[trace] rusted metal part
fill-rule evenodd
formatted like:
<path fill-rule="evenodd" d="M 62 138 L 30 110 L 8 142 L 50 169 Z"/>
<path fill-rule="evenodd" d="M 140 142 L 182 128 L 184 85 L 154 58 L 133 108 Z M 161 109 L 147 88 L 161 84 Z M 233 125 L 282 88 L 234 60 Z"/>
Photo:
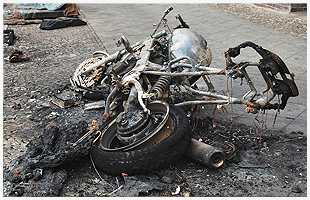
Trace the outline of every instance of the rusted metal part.
<path fill-rule="evenodd" d="M 107 119 L 109 116 L 110 107 L 110 103 L 112 102 L 113 95 L 115 95 L 117 91 L 117 89 L 118 88 L 114 87 L 110 94 L 108 96 L 105 103 L 106 103 L 105 106 L 105 112 L 102 117 L 103 120 Z"/>
<path fill-rule="evenodd" d="M 262 107 L 263 107 L 269 103 L 275 96 L 276 95 L 274 91 L 272 89 L 272 83 L 268 75 L 260 66 L 260 64 L 256 63 L 245 62 L 240 66 L 242 67 L 237 68 L 238 72 L 240 72 L 245 79 L 246 79 L 246 83 L 249 85 L 250 89 L 250 91 L 249 91 L 243 95 L 243 99 L 253 102 L 257 103 L 258 104 Z M 257 91 L 257 90 L 254 85 L 247 72 L 246 69 L 249 66 L 253 66 L 258 67 L 259 70 L 266 84 L 267 88 L 261 91 Z M 254 101 L 254 97 L 260 97 L 260 98 Z M 267 92 L 271 92 L 268 95 L 267 94 L 266 96 Z"/>
<path fill-rule="evenodd" d="M 143 93 L 144 95 L 143 89 L 140 83 L 134 78 L 131 77 L 127 79 L 123 79 L 122 84 L 124 84 L 125 87 L 129 85 L 129 84 L 133 84 L 137 91 L 137 98 L 140 105 L 143 109 L 144 112 L 149 113 L 151 112 L 149 110 L 144 103 L 142 97 L 143 99 Z"/>
<path fill-rule="evenodd" d="M 191 141 L 190 145 L 187 150 L 185 154 L 188 157 L 210 168 L 217 168 L 222 166 L 224 162 L 225 158 L 225 156 L 223 152 L 210 145 L 198 141 L 192 138 Z"/>
<path fill-rule="evenodd" d="M 191 72 L 171 73 L 167 72 L 153 71 L 144 71 L 143 73 L 145 74 L 165 76 L 181 77 L 184 76 L 197 76 L 217 74 L 222 74 L 226 73 L 222 70 L 220 71 L 214 71 L 216 72 L 210 71 L 203 71 Z"/>
<path fill-rule="evenodd" d="M 155 93 L 156 98 L 158 99 L 162 98 L 165 92 L 169 86 L 171 81 L 171 77 L 167 76 L 160 76 L 156 83 L 153 86 L 151 90 L 151 93 Z"/>
<path fill-rule="evenodd" d="M 193 101 L 187 101 L 180 103 L 174 104 L 174 105 L 179 107 L 191 105 L 195 105 L 210 104 L 226 104 L 230 102 L 226 100 L 195 100 Z"/>
<path fill-rule="evenodd" d="M 102 117 L 102 120 L 104 120 L 108 119 L 110 115 L 108 113 L 104 113 Z"/>
<path fill-rule="evenodd" d="M 98 101 L 89 103 L 87 103 L 85 105 L 84 110 L 96 109 L 105 107 L 105 101 L 103 100 Z"/>
<path fill-rule="evenodd" d="M 82 68 L 84 69 L 80 72 L 83 74 L 86 74 L 97 68 L 106 64 L 115 60 L 116 60 L 116 59 L 119 55 L 119 51 L 115 52 L 114 54 L 110 55 L 107 57 L 102 58 L 101 60 L 89 66 L 86 67 L 88 68 Z"/>
<path fill-rule="evenodd" d="M 293 74 L 291 74 L 287 67 L 280 57 L 275 54 L 272 52 L 267 50 L 267 51 L 272 59 L 278 64 L 279 68 L 279 72 L 285 84 L 287 84 L 290 88 L 292 92 L 291 96 L 294 97 L 299 95 L 299 92 L 297 87 L 294 81 L 294 77 Z"/>
<path fill-rule="evenodd" d="M 167 121 L 163 127 L 163 128 L 158 131 L 157 134 L 152 137 L 144 143 L 140 145 L 133 149 L 134 150 L 144 149 L 148 147 L 157 145 L 159 143 L 166 138 L 170 136 L 172 129 L 173 124 L 173 120 L 169 117 L 167 120 Z"/>
<path fill-rule="evenodd" d="M 234 78 L 245 78 L 251 90 L 242 97 L 245 99 L 254 102 L 260 105 L 262 109 L 284 109 L 286 105 L 289 98 L 290 97 L 298 96 L 298 90 L 294 80 L 293 74 L 291 74 L 286 66 L 280 57 L 273 53 L 259 46 L 252 42 L 247 41 L 233 48 L 229 48 L 225 54 L 226 60 L 226 69 L 231 71 L 227 74 Z M 242 62 L 238 64 L 233 63 L 230 57 L 237 57 L 240 53 L 240 48 L 250 47 L 254 49 L 262 58 L 259 63 Z M 249 66 L 257 66 L 267 86 L 267 88 L 259 93 L 255 88 L 254 85 L 248 75 L 246 69 Z M 277 95 L 281 95 L 281 102 L 279 105 L 278 103 L 272 104 L 269 102 Z M 254 97 L 260 97 L 260 98 L 254 101 Z M 248 108 L 247 111 L 253 110 L 252 108 Z M 281 77 L 277 76 L 279 73 Z"/>
<path fill-rule="evenodd" d="M 94 75 L 99 72 L 102 68 L 97 69 L 97 67 L 95 68 L 91 68 L 93 69 L 89 71 L 95 70 L 95 73 L 91 75 L 89 75 L 89 72 L 85 73 L 86 70 L 94 64 L 99 62 L 101 61 L 100 59 L 106 58 L 110 56 L 108 53 L 101 51 L 97 51 L 93 53 L 93 57 L 88 59 L 87 59 L 81 63 L 75 71 L 70 80 L 72 86 L 78 88 L 91 88 L 94 84 L 95 82 L 98 77 Z"/>
<path fill-rule="evenodd" d="M 256 114 L 258 112 L 257 108 L 256 108 L 249 106 L 245 109 L 247 113 L 251 113 Z"/>
<path fill-rule="evenodd" d="M 176 14 L 175 17 L 177 19 L 180 21 L 180 25 L 179 25 L 174 29 L 181 28 L 189 28 L 189 27 L 179 14 Z"/>
<path fill-rule="evenodd" d="M 186 60 L 190 62 L 189 68 L 195 68 L 195 66 L 192 58 L 191 58 L 187 56 L 183 55 L 179 57 L 170 61 L 167 68 L 168 68 L 168 72 L 171 72 L 172 64 L 176 63 L 182 60 Z M 189 66 L 185 65 L 183 66 L 187 67 Z"/>
<path fill-rule="evenodd" d="M 212 97 L 218 99 L 222 99 L 222 101 L 218 100 L 210 101 L 197 101 L 197 103 L 204 103 L 205 104 L 209 103 L 212 104 L 216 103 L 221 104 L 228 104 L 226 103 L 235 104 L 242 104 L 257 108 L 258 106 L 257 104 L 250 102 L 249 101 L 236 98 L 230 97 L 223 95 L 216 94 L 211 92 L 207 92 L 196 90 L 188 86 L 184 85 L 183 87 L 189 91 L 197 94 L 204 95 L 210 97 Z M 196 104 L 196 102 L 195 101 L 191 101 L 190 103 L 188 102 L 183 105 Z M 184 106 L 181 104 L 179 104 L 179 106 Z"/>
<path fill-rule="evenodd" d="M 213 92 L 214 91 L 214 87 L 212 83 L 211 82 L 211 81 L 208 76 L 204 75 L 202 75 L 202 77 L 204 81 L 208 87 L 208 92 Z"/>
<path fill-rule="evenodd" d="M 87 125 L 89 126 L 88 130 L 90 130 L 75 142 L 73 143 L 71 143 L 67 142 L 67 145 L 70 146 L 74 147 L 80 143 L 90 135 L 93 133 L 97 134 L 99 130 L 99 128 L 96 120 L 93 120 L 92 124 Z"/>
<path fill-rule="evenodd" d="M 151 124 L 150 115 L 147 114 L 142 110 L 135 107 L 128 110 L 126 111 L 117 116 L 116 120 L 117 126 L 117 138 L 122 142 L 120 143 L 125 144 L 127 145 L 143 137 L 146 129 L 150 129 Z"/>

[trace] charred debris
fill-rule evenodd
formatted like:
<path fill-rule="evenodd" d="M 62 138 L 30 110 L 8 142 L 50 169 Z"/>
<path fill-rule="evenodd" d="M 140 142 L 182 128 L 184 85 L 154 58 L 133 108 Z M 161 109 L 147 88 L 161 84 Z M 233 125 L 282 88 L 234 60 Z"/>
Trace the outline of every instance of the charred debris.
<path fill-rule="evenodd" d="M 39 120 L 35 117 L 42 117 L 42 119 L 50 115 L 51 111 L 59 113 L 58 117 L 51 120 L 46 120 L 45 124 L 49 123 L 44 129 L 43 133 L 36 139 L 31 141 L 27 144 L 27 151 L 21 156 L 10 162 L 4 169 L 4 196 L 59 196 L 69 177 L 68 173 L 74 165 L 84 168 L 94 175 L 87 175 L 95 179 L 84 186 L 93 187 L 95 189 L 88 189 L 84 191 L 78 190 L 74 193 L 81 196 L 147 196 L 151 195 L 170 196 L 195 196 L 195 192 L 190 190 L 186 190 L 189 177 L 181 175 L 181 170 L 187 170 L 185 166 L 191 162 L 201 163 L 203 167 L 198 167 L 197 172 L 202 168 L 208 168 L 211 173 L 216 173 L 216 169 L 204 160 L 199 160 L 199 156 L 214 155 L 220 150 L 219 157 L 224 156 L 223 163 L 218 164 L 223 168 L 228 168 L 234 166 L 238 168 L 260 169 L 269 168 L 271 163 L 264 154 L 269 155 L 273 151 L 272 144 L 279 144 L 294 140 L 302 140 L 304 133 L 293 133 L 289 136 L 280 136 L 277 134 L 260 129 L 258 132 L 247 125 L 228 123 L 224 124 L 218 123 L 212 118 L 201 113 L 206 113 L 205 109 L 200 107 L 191 117 L 192 140 L 201 141 L 194 147 L 197 149 L 202 146 L 200 150 L 195 153 L 203 155 L 191 155 L 190 149 L 183 158 L 162 170 L 150 172 L 142 175 L 128 175 L 124 173 L 117 175 L 109 175 L 99 169 L 93 164 L 89 155 L 91 150 L 93 141 L 96 139 L 96 135 L 92 134 L 75 146 L 73 146 L 88 130 L 90 124 L 76 119 L 64 126 L 61 110 L 56 107 L 52 107 L 33 114 L 33 120 Z M 71 112 L 72 115 L 81 115 L 82 108 L 73 110 L 66 109 L 67 112 Z M 99 114 L 89 110 L 92 117 Z M 202 145 L 211 145 L 211 147 L 206 148 Z M 172 186 L 178 183 L 178 187 Z M 299 186 L 298 191 L 302 191 Z"/>

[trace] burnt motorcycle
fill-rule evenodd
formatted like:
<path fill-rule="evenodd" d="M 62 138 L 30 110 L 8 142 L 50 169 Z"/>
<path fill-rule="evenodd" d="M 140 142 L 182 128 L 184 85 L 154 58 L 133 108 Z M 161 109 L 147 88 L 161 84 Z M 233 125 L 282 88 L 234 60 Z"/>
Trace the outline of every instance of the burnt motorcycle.
<path fill-rule="evenodd" d="M 298 95 L 298 90 L 294 82 L 293 76 L 279 56 L 251 42 L 245 42 L 233 48 L 229 48 L 225 53 L 226 67 L 222 68 L 210 68 L 212 57 L 211 49 L 208 42 L 198 33 L 190 29 L 178 13 L 175 18 L 181 23 L 171 31 L 167 24 L 166 15 L 172 10 L 172 6 L 166 10 L 149 38 L 132 46 L 124 35 L 117 43 L 125 48 L 111 55 L 102 51 L 95 52 L 92 57 L 80 64 L 70 79 L 72 85 L 76 91 L 84 91 L 85 96 L 93 94 L 99 95 L 101 99 L 105 100 L 104 112 L 102 119 L 106 122 L 102 127 L 93 128 L 91 132 L 97 132 L 98 136 L 92 148 L 91 155 L 96 167 L 110 174 L 118 174 L 122 173 L 137 174 L 160 169 L 179 159 L 186 151 L 191 141 L 191 135 L 189 119 L 182 107 L 209 104 L 224 106 L 228 104 L 242 104 L 247 107 L 246 111 L 255 113 L 260 110 L 273 109 L 284 109 L 289 98 Z M 240 79 L 245 80 L 250 89 L 242 98 L 233 97 L 229 94 L 225 95 L 214 92 L 214 87 L 209 76 L 224 76 L 234 79 Z M 235 64 L 232 59 L 240 54 L 240 49 L 251 46 L 262 58 L 256 63 L 244 61 Z M 251 67 L 257 67 L 267 87 L 260 91 L 256 89 L 247 71 Z M 270 103 L 276 95 L 281 96 L 281 101 L 277 103 Z M 168 30 L 156 32 L 163 23 Z M 197 88 L 196 81 L 203 83 L 206 87 Z M 216 158 L 213 163 L 218 163 L 222 159 Z"/>

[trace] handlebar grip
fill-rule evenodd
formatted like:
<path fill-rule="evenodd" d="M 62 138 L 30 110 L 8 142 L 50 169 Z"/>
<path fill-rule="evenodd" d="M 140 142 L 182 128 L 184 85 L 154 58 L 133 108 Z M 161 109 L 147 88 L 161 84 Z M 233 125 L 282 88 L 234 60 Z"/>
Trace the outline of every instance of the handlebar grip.
<path fill-rule="evenodd" d="M 169 7 L 169 8 L 165 10 L 164 15 L 165 16 L 171 11 L 173 10 L 173 7 Z"/>

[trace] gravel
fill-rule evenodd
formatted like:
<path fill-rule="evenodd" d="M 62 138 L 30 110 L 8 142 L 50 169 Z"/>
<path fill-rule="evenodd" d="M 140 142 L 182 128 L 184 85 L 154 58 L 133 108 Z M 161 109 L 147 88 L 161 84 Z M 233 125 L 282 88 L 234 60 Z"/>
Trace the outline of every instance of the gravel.
<path fill-rule="evenodd" d="M 289 14 L 269 9 L 264 9 L 260 7 L 248 4 L 240 4 L 203 4 L 209 7 L 220 11 L 225 12 L 234 16 L 251 21 L 251 22 L 260 24 L 266 27 L 271 28 L 296 37 L 307 40 L 307 20 L 303 19 L 304 18 L 299 15 L 292 13 Z"/>

